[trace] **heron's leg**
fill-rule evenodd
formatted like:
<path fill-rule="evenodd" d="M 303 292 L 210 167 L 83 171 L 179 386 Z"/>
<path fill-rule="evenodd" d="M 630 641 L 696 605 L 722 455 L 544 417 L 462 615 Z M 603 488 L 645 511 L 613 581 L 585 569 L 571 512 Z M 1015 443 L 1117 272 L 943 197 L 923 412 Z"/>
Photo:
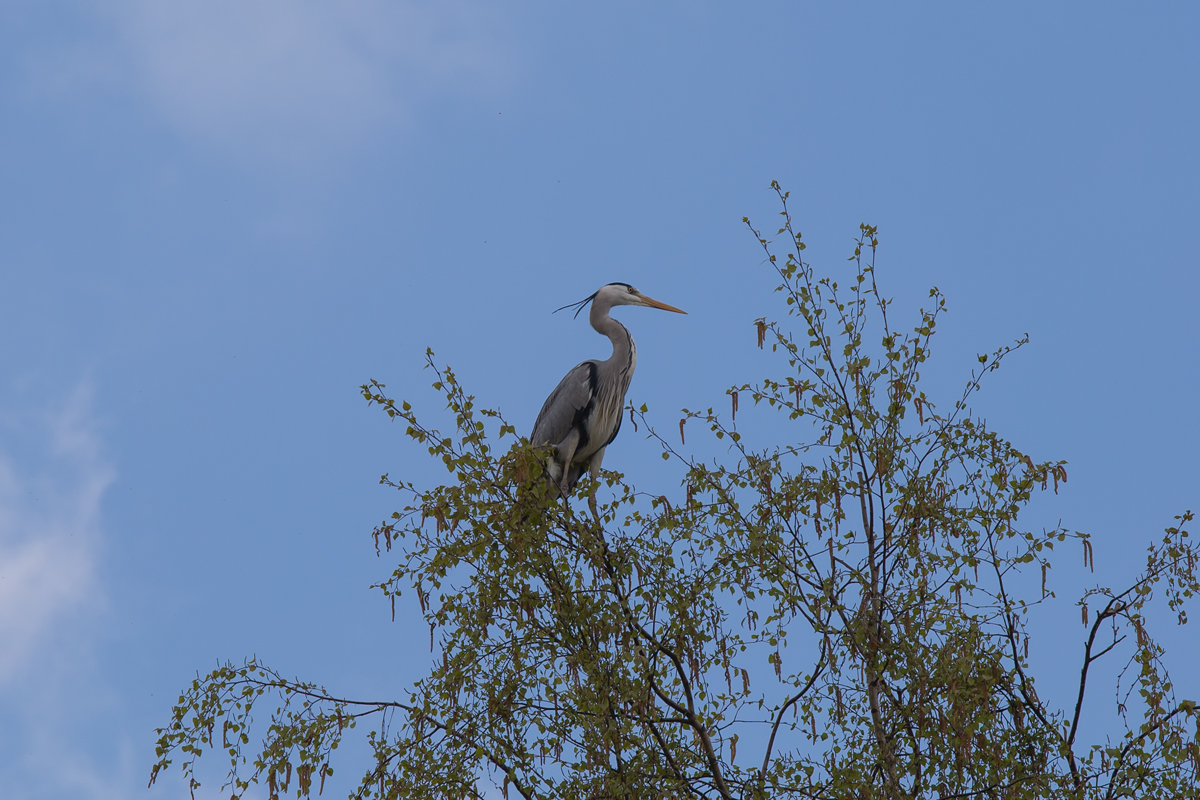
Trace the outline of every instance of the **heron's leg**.
<path fill-rule="evenodd" d="M 580 439 L 580 432 L 576 429 L 572 429 L 564 439 L 555 448 L 555 459 L 561 467 L 561 475 L 558 485 L 560 495 L 565 499 L 569 494 L 570 465 Z"/>
<path fill-rule="evenodd" d="M 602 462 L 606 448 L 602 447 L 593 455 L 589 463 L 589 475 L 594 480 L 588 495 L 588 502 L 593 518 L 599 521 L 599 516 L 597 508 L 596 492 L 597 488 L 594 481 L 598 479 Z"/>

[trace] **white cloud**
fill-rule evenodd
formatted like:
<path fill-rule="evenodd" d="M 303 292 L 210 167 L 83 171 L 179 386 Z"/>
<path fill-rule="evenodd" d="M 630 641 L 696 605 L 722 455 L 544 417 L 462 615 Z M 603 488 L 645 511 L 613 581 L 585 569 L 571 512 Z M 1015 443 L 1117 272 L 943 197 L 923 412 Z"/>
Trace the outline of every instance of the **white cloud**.
<path fill-rule="evenodd" d="M 101 505 L 116 473 L 104 457 L 91 408 L 91 391 L 86 384 L 48 408 L 7 408 L 0 412 L 0 741 L 8 757 L 0 760 L 0 792 L 6 799 L 63 798 L 110 800 L 130 796 L 130 788 L 138 785 L 142 766 L 125 734 L 112 728 L 114 701 L 111 686 L 96 681 L 93 651 L 106 607 L 106 594 L 98 570 L 104 539 Z M 96 730 L 95 717 L 105 711 L 107 726 L 103 758 L 82 731 Z"/>
<path fill-rule="evenodd" d="M 128 65 L 137 91 L 145 92 L 169 122 L 187 135 L 251 157 L 294 160 L 352 147 L 366 137 L 383 132 L 394 133 L 410 120 L 417 105 L 432 95 L 448 92 L 472 94 L 496 89 L 507 71 L 492 19 L 483 10 L 456 2 L 406 2 L 377 0 L 337 3 L 302 0 L 130 0 L 96 7 L 116 24 L 120 60 Z"/>
<path fill-rule="evenodd" d="M 100 508 L 103 495 L 115 476 L 112 468 L 102 460 L 90 415 L 90 393 L 83 387 L 58 411 L 37 416 L 27 415 L 6 419 L 7 428 L 32 444 L 20 460 L 0 448 L 0 688 L 29 672 L 56 626 L 73 615 L 96 607 L 100 594 L 94 566 L 100 539 Z"/>

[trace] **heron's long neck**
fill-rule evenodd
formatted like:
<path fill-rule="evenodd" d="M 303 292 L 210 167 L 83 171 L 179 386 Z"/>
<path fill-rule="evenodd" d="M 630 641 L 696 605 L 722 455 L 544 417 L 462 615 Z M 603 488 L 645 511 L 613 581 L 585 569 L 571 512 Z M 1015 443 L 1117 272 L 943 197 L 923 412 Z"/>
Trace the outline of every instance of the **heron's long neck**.
<path fill-rule="evenodd" d="M 595 330 L 609 338 L 613 347 L 613 352 L 608 362 L 620 369 L 626 370 L 630 378 L 636 365 L 636 347 L 632 337 L 624 326 L 609 315 L 608 308 L 598 308 L 594 305 L 590 314 L 590 323 Z"/>

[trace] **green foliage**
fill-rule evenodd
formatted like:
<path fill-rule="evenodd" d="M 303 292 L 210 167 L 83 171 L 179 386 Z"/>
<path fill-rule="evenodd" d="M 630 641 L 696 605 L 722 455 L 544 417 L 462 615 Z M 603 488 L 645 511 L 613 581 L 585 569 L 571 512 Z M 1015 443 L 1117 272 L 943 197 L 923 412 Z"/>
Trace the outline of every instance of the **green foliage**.
<path fill-rule="evenodd" d="M 321 790 L 333 753 L 349 730 L 369 719 L 372 762 L 353 798 L 482 798 L 490 781 L 525 798 L 1033 798 L 1192 797 L 1200 787 L 1195 703 L 1177 700 L 1144 613 L 1158 591 L 1184 623 L 1183 601 L 1198 589 L 1195 548 L 1185 529 L 1189 512 L 1150 550 L 1146 570 L 1125 589 L 1090 588 L 1080 602 L 1089 637 L 1081 654 L 1078 703 L 1055 709 L 1039 698 L 1030 669 L 1027 621 L 1049 595 L 1046 570 L 1069 539 L 1092 557 L 1089 537 L 1065 529 L 1025 531 L 1017 519 L 1034 494 L 1068 480 L 1064 462 L 1035 460 L 971 415 L 968 402 L 983 378 L 1025 339 L 981 357 L 962 394 L 943 411 L 918 387 L 944 300 L 935 288 L 911 330 L 894 330 L 875 278 L 876 228 L 861 225 L 845 281 L 816 275 L 781 194 L 784 254 L 754 228 L 794 326 L 758 319 L 758 342 L 779 356 L 780 375 L 730 389 L 730 420 L 712 410 L 683 412 L 679 448 L 649 425 L 645 407 L 629 410 L 683 475 L 677 499 L 637 491 L 617 472 L 604 472 L 599 521 L 554 500 L 541 473 L 545 458 L 495 411 L 477 408 L 451 371 L 428 362 L 455 422 L 449 434 L 425 426 L 409 403 L 392 400 L 377 381 L 361 387 L 365 400 L 380 407 L 450 473 L 448 482 L 430 487 L 383 477 L 403 497 L 403 507 L 373 531 L 378 551 L 398 554 L 396 570 L 377 586 L 390 602 L 410 591 L 430 627 L 438 663 L 405 698 L 354 702 L 307 683 L 286 680 L 255 661 L 219 669 L 192 682 L 161 734 L 152 780 L 176 758 L 194 789 L 197 757 L 220 746 L 231 759 L 226 787 L 236 796 L 264 781 L 272 798 Z M 1129 729 L 1112 742 L 1078 741 L 1092 664 L 1115 651 L 1130 658 L 1119 710 Z M 754 447 L 735 428 L 739 396 L 779 414 L 787 442 Z M 729 446 L 727 458 L 707 463 L 691 455 L 683 441 L 689 419 Z M 270 722 L 249 753 L 255 706 L 270 706 Z"/>

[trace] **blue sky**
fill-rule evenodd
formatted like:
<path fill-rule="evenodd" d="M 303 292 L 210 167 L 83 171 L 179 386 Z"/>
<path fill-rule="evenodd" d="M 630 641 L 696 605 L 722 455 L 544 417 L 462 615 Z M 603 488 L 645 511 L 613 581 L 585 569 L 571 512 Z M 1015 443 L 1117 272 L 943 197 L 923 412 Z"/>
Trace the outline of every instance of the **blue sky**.
<path fill-rule="evenodd" d="M 1200 214 L 1200 11 L 1192 4 L 819 5 L 808 3 L 514 4 L 193 0 L 43 3 L 0 1 L 0 759 L 0 783 L 11 798 L 183 797 L 176 772 L 145 790 L 155 727 L 196 670 L 256 653 L 279 669 L 358 696 L 396 693 L 425 667 L 425 632 L 366 588 L 389 571 L 372 549 L 369 531 L 394 505 L 377 476 L 438 477 L 398 430 L 365 406 L 355 387 L 374 377 L 436 417 L 439 408 L 421 366 L 426 345 L 455 367 L 468 388 L 527 432 L 545 396 L 570 366 L 608 351 L 584 321 L 549 312 L 616 280 L 690 312 L 687 318 L 634 309 L 620 314 L 639 341 L 639 369 L 629 395 L 672 428 L 679 408 L 722 404 L 726 386 L 765 375 L 752 320 L 781 314 L 742 215 L 772 226 L 772 178 L 788 188 L 814 264 L 840 270 L 860 221 L 880 226 L 879 276 L 903 315 L 937 284 L 951 305 L 927 379 L 933 392 L 954 392 L 979 354 L 1029 332 L 1032 340 L 977 398 L 975 411 L 1037 458 L 1067 458 L 1071 482 L 1030 509 L 1029 527 L 1063 525 L 1095 535 L 1098 574 L 1084 576 L 1072 551 L 1052 577 L 1061 597 L 1044 626 L 1047 691 L 1066 691 L 1081 630 L 1073 600 L 1089 581 L 1115 584 L 1132 574 L 1148 540 L 1197 499 L 1198 229 Z M 665 491 L 677 481 L 650 443 L 626 429 L 605 462 Z M 1200 696 L 1194 634 L 1165 626 L 1180 691 Z"/>

